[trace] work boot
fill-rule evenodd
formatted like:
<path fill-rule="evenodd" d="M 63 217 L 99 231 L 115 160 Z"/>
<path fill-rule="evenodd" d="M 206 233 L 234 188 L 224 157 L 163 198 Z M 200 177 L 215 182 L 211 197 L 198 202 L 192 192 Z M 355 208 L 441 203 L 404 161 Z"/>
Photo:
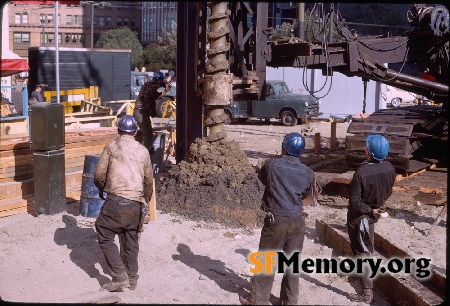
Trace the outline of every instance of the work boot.
<path fill-rule="evenodd" d="M 349 300 L 357 302 L 363 302 L 369 304 L 371 304 L 373 301 L 373 289 L 368 288 L 364 288 L 362 291 L 356 294 L 350 294 L 348 297 Z"/>
<path fill-rule="evenodd" d="M 121 281 L 114 280 L 109 283 L 103 285 L 102 288 L 106 290 L 111 292 L 116 291 L 123 291 L 123 288 L 130 287 L 130 283 L 128 279 Z"/>
<path fill-rule="evenodd" d="M 245 297 L 241 296 L 239 296 L 239 300 L 242 306 L 243 305 L 254 305 L 254 303 L 252 301 L 250 296 Z"/>
<path fill-rule="evenodd" d="M 138 277 L 130 277 L 129 275 L 128 279 L 130 280 L 130 290 L 136 290 L 137 283 Z"/>

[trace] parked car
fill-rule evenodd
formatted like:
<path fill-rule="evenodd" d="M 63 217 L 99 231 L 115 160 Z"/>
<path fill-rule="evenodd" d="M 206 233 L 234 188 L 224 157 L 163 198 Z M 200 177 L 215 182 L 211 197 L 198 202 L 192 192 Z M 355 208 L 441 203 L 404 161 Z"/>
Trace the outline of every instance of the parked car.
<path fill-rule="evenodd" d="M 135 100 L 138 96 L 141 88 L 144 84 L 146 82 L 149 80 L 147 73 L 143 72 L 132 71 L 131 74 L 131 83 L 130 81 L 131 87 L 131 98 Z"/>
<path fill-rule="evenodd" d="M 386 104 L 386 107 L 398 107 L 405 103 L 413 102 L 417 99 L 415 95 L 411 93 L 395 87 L 384 84 L 382 84 L 382 94 L 381 92 L 382 97 Z"/>
<path fill-rule="evenodd" d="M 308 123 L 310 118 L 320 116 L 319 109 L 320 100 L 310 95 L 298 94 L 291 92 L 284 81 L 274 80 L 266 80 L 266 101 L 248 100 L 244 101 L 238 100 L 234 100 L 232 104 L 225 106 L 225 111 L 229 117 L 228 122 L 232 123 L 236 121 L 241 122 L 249 118 L 272 119 L 280 119 L 282 125 L 289 126 L 295 126 L 297 123 L 304 124 Z"/>

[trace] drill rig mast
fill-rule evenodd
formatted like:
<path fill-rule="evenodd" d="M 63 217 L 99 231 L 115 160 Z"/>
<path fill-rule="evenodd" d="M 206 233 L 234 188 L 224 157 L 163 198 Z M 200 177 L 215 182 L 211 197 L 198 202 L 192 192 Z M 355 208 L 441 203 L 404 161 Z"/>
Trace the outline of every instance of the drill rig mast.
<path fill-rule="evenodd" d="M 447 117 L 449 82 L 448 76 L 450 27 L 448 6 L 438 5 L 431 7 L 420 4 L 413 5 L 406 16 L 414 29 L 399 36 L 372 36 L 355 37 L 346 25 L 338 10 L 322 18 L 331 18 L 342 39 L 337 42 L 327 42 L 325 37 L 314 42 L 307 42 L 299 39 L 277 40 L 268 41 L 273 29 L 268 28 L 268 3 L 244 2 L 210 2 L 211 16 L 208 21 L 210 29 L 205 31 L 206 25 L 207 7 L 203 4 L 188 4 L 197 8 L 194 18 L 199 29 L 191 47 L 186 41 L 183 47 L 196 48 L 197 69 L 190 75 L 199 80 L 193 90 L 197 96 L 202 96 L 206 110 L 205 125 L 210 128 L 209 141 L 216 141 L 227 137 L 223 127 L 223 106 L 230 103 L 233 98 L 265 101 L 266 67 L 293 67 L 309 69 L 321 69 L 326 76 L 339 72 L 349 77 L 358 76 L 365 81 L 372 80 L 391 85 L 426 97 L 443 106 L 419 106 L 378 111 L 364 120 L 352 120 L 348 132 L 356 135 L 347 138 L 346 149 L 351 151 L 347 156 L 347 161 L 350 166 L 359 164 L 364 157 L 365 136 L 371 133 L 382 133 L 391 141 L 391 149 L 388 158 L 398 169 L 414 170 L 410 160 L 420 148 L 429 146 L 428 140 L 437 138 L 446 140 L 448 127 Z M 391 69 L 384 65 L 396 63 L 416 63 L 427 79 Z M 201 50 L 209 43 L 210 48 L 207 53 L 208 61 L 202 67 Z M 177 59 L 178 65 L 194 67 L 190 61 L 191 57 L 185 57 L 184 62 Z M 179 37 L 183 36 L 185 31 L 179 22 Z M 176 160 L 181 161 L 185 151 L 180 150 Z M 192 13 L 186 8 L 184 16 Z M 185 143 L 190 141 L 185 136 Z"/>

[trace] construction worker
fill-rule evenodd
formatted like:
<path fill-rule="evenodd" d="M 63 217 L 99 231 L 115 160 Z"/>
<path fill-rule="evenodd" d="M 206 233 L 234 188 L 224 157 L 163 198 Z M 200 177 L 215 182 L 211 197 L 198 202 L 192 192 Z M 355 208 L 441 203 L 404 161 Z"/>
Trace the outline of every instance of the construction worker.
<path fill-rule="evenodd" d="M 259 172 L 259 179 L 265 186 L 262 208 L 267 214 L 261 233 L 259 245 L 259 251 L 283 251 L 285 255 L 290 257 L 293 252 L 301 252 L 305 234 L 305 224 L 302 209 L 302 200 L 309 196 L 313 187 L 314 179 L 314 174 L 312 170 L 301 162 L 299 158 L 305 147 L 305 138 L 298 133 L 288 133 L 284 138 L 282 145 L 282 155 L 266 161 Z M 273 274 L 258 273 L 253 276 L 250 297 L 239 297 L 241 304 L 248 305 L 270 305 L 269 300 L 274 279 L 275 270 Z M 280 304 L 298 304 L 299 288 L 299 273 L 293 273 L 288 268 L 283 276 L 280 295 Z"/>
<path fill-rule="evenodd" d="M 366 139 L 366 145 L 365 152 L 367 160 L 360 165 L 356 170 L 351 181 L 349 192 L 349 203 L 347 217 L 347 226 L 353 254 L 358 257 L 370 256 L 374 250 L 374 224 L 380 218 L 382 211 L 380 208 L 391 195 L 396 175 L 395 170 L 389 161 L 384 161 L 388 154 L 389 150 L 389 142 L 383 135 L 369 135 Z M 360 281 L 362 289 L 359 293 L 349 295 L 349 300 L 368 303 L 373 302 L 373 280 L 369 278 L 370 272 L 367 267 L 363 271 Z"/>
<path fill-rule="evenodd" d="M 144 216 L 148 215 L 145 206 L 149 201 L 152 194 L 153 172 L 149 153 L 147 149 L 134 139 L 139 127 L 134 117 L 125 114 L 118 123 L 118 132 L 120 137 L 108 143 L 102 153 L 94 172 L 94 181 L 102 198 L 104 192 L 108 193 L 95 224 L 99 243 L 111 272 L 112 282 L 103 285 L 102 288 L 111 291 L 120 290 L 128 286 L 132 291 L 136 288 L 138 277 L 139 234 L 143 229 Z M 119 235 L 120 253 L 114 241 L 115 235 Z"/>
<path fill-rule="evenodd" d="M 36 85 L 35 89 L 36 90 L 32 92 L 29 101 L 29 105 L 32 105 L 37 102 L 43 102 L 45 101 L 43 95 L 42 97 L 41 89 L 42 89 L 41 85 Z"/>
<path fill-rule="evenodd" d="M 143 85 L 136 100 L 135 108 L 133 114 L 137 121 L 141 132 L 139 132 L 136 139 L 147 148 L 152 155 L 152 125 L 150 120 L 150 116 L 155 116 L 155 108 L 157 99 L 164 96 L 170 88 L 170 84 L 171 76 L 168 74 L 165 75 L 161 72 L 154 72 L 153 79 Z M 162 93 L 158 93 L 158 89 L 162 87 L 166 88 Z"/>

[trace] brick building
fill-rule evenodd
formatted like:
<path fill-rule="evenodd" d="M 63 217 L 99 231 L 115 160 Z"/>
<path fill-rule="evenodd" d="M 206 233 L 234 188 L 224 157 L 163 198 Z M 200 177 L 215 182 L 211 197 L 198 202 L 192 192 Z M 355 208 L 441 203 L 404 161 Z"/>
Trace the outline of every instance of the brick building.
<path fill-rule="evenodd" d="M 45 46 L 54 47 L 56 43 L 55 30 L 55 22 L 59 20 L 58 26 L 59 30 L 59 47 L 86 48 L 93 48 L 91 40 L 92 38 L 94 47 L 103 31 L 120 27 L 127 26 L 132 30 L 138 32 L 138 38 L 141 38 L 142 10 L 142 2 L 124 1 L 105 1 L 101 2 L 95 1 L 80 1 L 80 4 L 60 4 L 58 10 L 59 18 L 56 18 L 54 5 L 42 4 L 15 4 L 13 0 L 9 5 L 9 24 L 10 30 L 9 35 L 10 49 L 21 57 L 28 58 L 28 47 L 33 46 Z"/>

